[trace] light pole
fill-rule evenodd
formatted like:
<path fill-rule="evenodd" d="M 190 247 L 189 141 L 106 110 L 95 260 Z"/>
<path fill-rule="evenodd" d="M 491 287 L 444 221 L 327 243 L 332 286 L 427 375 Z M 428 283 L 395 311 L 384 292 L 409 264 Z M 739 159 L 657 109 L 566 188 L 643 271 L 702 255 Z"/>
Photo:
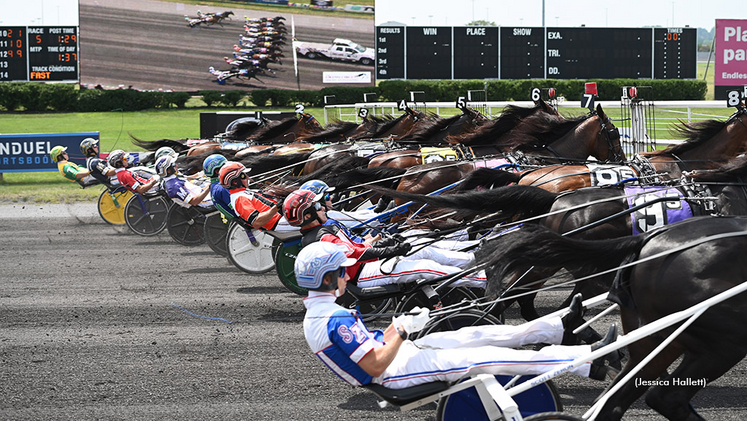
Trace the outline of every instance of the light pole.
<path fill-rule="evenodd" d="M 428 15 L 429 19 L 429 25 L 433 24 L 432 23 L 432 19 L 433 15 Z"/>

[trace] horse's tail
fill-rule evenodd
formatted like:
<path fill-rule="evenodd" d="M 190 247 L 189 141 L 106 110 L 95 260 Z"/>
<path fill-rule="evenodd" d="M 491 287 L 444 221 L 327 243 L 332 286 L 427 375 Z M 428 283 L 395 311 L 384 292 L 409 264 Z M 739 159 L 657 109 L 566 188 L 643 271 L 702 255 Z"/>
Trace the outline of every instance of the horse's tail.
<path fill-rule="evenodd" d="M 484 168 L 479 168 L 469 173 L 462 183 L 458 186 L 457 191 L 461 192 L 473 190 L 480 188 L 491 188 L 507 186 L 512 183 L 518 183 L 521 177 L 518 173 L 498 169 Z"/>
<path fill-rule="evenodd" d="M 177 166 L 180 172 L 186 175 L 192 175 L 197 173 L 202 170 L 202 165 L 205 158 L 213 152 L 192 156 L 180 156 L 177 160 Z"/>
<path fill-rule="evenodd" d="M 645 236 L 630 236 L 612 239 L 598 240 L 576 240 L 564 237 L 538 224 L 526 224 L 520 228 L 491 240 L 481 246 L 475 254 L 475 262 L 489 262 L 489 278 L 486 292 L 488 296 L 495 296 L 500 292 L 503 279 L 533 266 L 554 268 L 561 267 L 581 269 L 586 273 L 595 273 L 618 266 L 632 254 L 637 254 L 644 245 Z"/>
<path fill-rule="evenodd" d="M 252 156 L 242 158 L 240 162 L 244 164 L 247 168 L 252 168 L 249 177 L 254 181 L 258 181 L 257 177 L 265 178 L 275 174 L 279 174 L 284 171 L 288 171 L 292 172 L 301 171 L 298 167 L 302 168 L 305 161 L 311 153 L 305 152 L 303 153 L 293 153 L 281 155 L 274 155 Z"/>
<path fill-rule="evenodd" d="M 362 184 L 373 184 L 385 187 L 396 186 L 402 176 L 408 170 L 405 168 L 374 167 L 372 168 L 356 168 L 344 174 L 338 174 L 332 181 L 335 187 L 343 189 Z"/>
<path fill-rule="evenodd" d="M 189 149 L 189 147 L 185 145 L 187 139 L 177 140 L 163 139 L 155 141 L 147 141 L 139 139 L 135 137 L 131 134 L 129 134 L 131 138 L 134 145 L 142 148 L 149 151 L 156 151 L 162 147 L 171 147 L 174 151 L 179 152 L 183 152 Z"/>
<path fill-rule="evenodd" d="M 311 173 L 296 177 L 289 177 L 288 180 L 292 180 L 300 184 L 299 185 L 311 180 L 319 180 L 329 184 L 331 179 L 333 179 L 341 174 L 346 173 L 357 168 L 364 167 L 368 164 L 368 158 L 342 154 L 338 154 L 338 158 L 334 161 L 327 164 L 316 170 Z"/>
<path fill-rule="evenodd" d="M 436 196 L 428 196 L 372 187 L 375 190 L 387 196 L 420 203 L 425 203 L 435 207 L 456 209 L 462 211 L 462 216 L 466 216 L 470 213 L 488 213 L 501 212 L 501 217 L 507 219 L 516 217 L 525 218 L 546 214 L 550 209 L 558 195 L 536 187 L 515 185 L 480 191 L 470 191 L 461 193 Z"/>

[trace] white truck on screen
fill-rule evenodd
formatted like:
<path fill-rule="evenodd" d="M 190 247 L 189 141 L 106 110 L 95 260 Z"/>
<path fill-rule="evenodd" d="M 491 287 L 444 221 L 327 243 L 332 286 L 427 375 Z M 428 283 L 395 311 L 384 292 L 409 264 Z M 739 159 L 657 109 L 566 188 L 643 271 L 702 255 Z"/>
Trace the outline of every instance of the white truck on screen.
<path fill-rule="evenodd" d="M 336 60 L 357 62 L 364 65 L 369 65 L 374 63 L 375 55 L 373 48 L 366 48 L 350 40 L 338 38 L 330 44 L 306 42 L 295 42 L 295 46 L 297 53 L 310 59 L 325 58 Z"/>

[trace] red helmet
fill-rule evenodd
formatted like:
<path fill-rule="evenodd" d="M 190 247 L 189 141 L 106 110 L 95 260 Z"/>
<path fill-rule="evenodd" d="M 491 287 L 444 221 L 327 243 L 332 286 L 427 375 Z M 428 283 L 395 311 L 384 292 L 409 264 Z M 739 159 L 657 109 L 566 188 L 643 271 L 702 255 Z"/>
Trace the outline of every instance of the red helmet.
<path fill-rule="evenodd" d="M 301 190 L 299 189 L 288 195 L 283 202 L 283 215 L 291 226 L 302 226 L 304 223 L 304 215 L 310 210 L 316 210 L 321 209 L 321 205 L 318 203 L 322 196 L 309 190 Z"/>
<path fill-rule="evenodd" d="M 242 180 L 246 178 L 246 173 L 251 171 L 242 164 L 238 162 L 228 162 L 224 164 L 219 173 L 219 180 L 222 186 L 229 189 L 243 187 Z"/>

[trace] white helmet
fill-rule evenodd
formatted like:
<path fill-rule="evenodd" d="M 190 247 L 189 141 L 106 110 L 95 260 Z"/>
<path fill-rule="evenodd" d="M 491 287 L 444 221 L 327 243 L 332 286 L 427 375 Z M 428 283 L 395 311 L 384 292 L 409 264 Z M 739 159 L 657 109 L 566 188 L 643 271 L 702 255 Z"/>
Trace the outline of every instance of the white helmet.
<path fill-rule="evenodd" d="M 175 158 L 178 156 L 176 152 L 170 147 L 165 146 L 160 148 L 155 152 L 154 160 L 155 158 L 156 162 L 159 158 L 165 155 L 171 155 L 175 157 Z"/>
<path fill-rule="evenodd" d="M 332 243 L 319 241 L 311 244 L 303 248 L 298 254 L 294 266 L 294 270 L 297 282 L 300 287 L 311 289 L 318 289 L 322 284 L 324 275 L 329 272 L 338 270 L 342 267 L 352 266 L 358 261 L 347 258 L 343 248 Z"/>

